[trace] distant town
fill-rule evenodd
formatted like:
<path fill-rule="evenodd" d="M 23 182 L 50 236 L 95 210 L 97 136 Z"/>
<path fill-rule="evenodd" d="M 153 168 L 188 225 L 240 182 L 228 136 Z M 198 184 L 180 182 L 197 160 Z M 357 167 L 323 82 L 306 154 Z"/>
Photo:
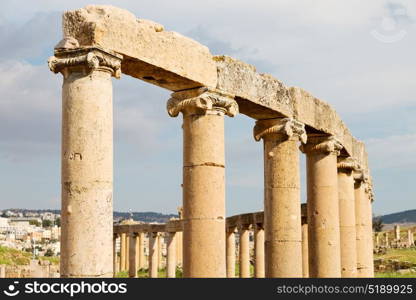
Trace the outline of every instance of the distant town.
<path fill-rule="evenodd" d="M 18 209 L 6 209 L 0 211 L 0 246 L 11 248 L 18 250 L 32 253 L 33 257 L 42 256 L 60 256 L 61 215 L 59 210 L 40 210 Z M 172 217 L 178 217 L 174 214 L 165 215 L 160 213 L 150 212 L 114 212 L 114 223 L 116 224 L 126 219 L 132 219 L 136 221 L 156 223 L 164 223 Z"/>

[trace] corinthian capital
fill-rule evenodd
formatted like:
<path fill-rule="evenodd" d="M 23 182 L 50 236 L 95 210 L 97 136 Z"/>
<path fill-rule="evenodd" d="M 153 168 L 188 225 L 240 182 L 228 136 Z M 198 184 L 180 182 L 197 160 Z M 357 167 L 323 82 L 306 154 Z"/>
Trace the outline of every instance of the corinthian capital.
<path fill-rule="evenodd" d="M 360 167 L 356 170 L 354 170 L 354 180 L 358 183 L 363 183 L 367 184 L 369 182 L 369 178 L 368 171 Z"/>
<path fill-rule="evenodd" d="M 339 140 L 337 139 L 333 136 L 324 136 L 318 135 L 320 136 L 308 136 L 308 143 L 306 144 L 301 145 L 300 150 L 305 153 L 314 153 L 333 154 L 340 155 L 340 151 L 344 148 L 343 147 Z"/>
<path fill-rule="evenodd" d="M 109 72 L 116 78 L 120 78 L 121 70 L 121 64 L 122 56 L 115 53 L 109 52 L 97 47 L 86 47 L 82 48 L 56 48 L 54 55 L 48 59 L 48 65 L 51 71 L 55 73 L 61 72 L 66 77 L 68 74 L 68 69 L 73 68 L 79 68 L 84 69 L 90 72 L 94 70 L 101 70 Z"/>
<path fill-rule="evenodd" d="M 168 114 L 172 117 L 176 117 L 181 112 L 183 113 L 203 115 L 213 111 L 223 113 L 233 118 L 238 112 L 238 106 L 233 96 L 220 92 L 221 91 L 210 90 L 204 87 L 205 88 L 201 88 L 183 91 L 173 93 L 167 103 L 167 108 Z"/>
<path fill-rule="evenodd" d="M 306 143 L 307 139 L 305 125 L 302 123 L 290 118 L 281 118 L 277 119 L 273 119 L 261 120 L 256 121 L 256 124 L 253 131 L 255 141 L 257 141 L 269 135 L 277 134 L 279 135 L 283 135 L 287 138 L 297 137 L 302 143 Z"/>
<path fill-rule="evenodd" d="M 350 172 L 359 170 L 359 165 L 357 161 L 354 158 L 350 157 L 339 157 L 338 160 L 337 166 L 339 171 L 343 171 Z"/>

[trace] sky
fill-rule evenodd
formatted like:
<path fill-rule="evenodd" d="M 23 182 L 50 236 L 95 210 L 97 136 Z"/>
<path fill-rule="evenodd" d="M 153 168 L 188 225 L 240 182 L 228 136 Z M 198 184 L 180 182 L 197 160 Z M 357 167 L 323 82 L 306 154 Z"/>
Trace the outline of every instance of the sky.
<path fill-rule="evenodd" d="M 61 16 L 64 10 L 81 8 L 89 4 L 111 4 L 130 11 L 140 18 L 153 20 L 164 25 L 165 30 L 176 31 L 209 47 L 212 53 L 229 55 L 255 65 L 259 72 L 271 74 L 288 86 L 299 86 L 331 104 L 344 120 L 354 136 L 366 143 L 374 183 L 375 199 L 372 212 L 377 215 L 416 208 L 415 170 L 416 164 L 416 4 L 414 0 L 335 1 L 331 0 L 223 1 L 126 1 L 39 0 L 35 1 L 3 0 L 0 15 L 0 208 L 60 208 L 60 121 L 62 76 L 49 71 L 46 61 L 61 38 Z M 120 211 L 153 211 L 173 214 L 181 203 L 182 155 L 181 117 L 169 118 L 165 106 L 171 92 L 125 75 L 119 80 L 114 80 L 114 209 Z M 227 215 L 263 210 L 263 158 L 261 142 L 255 142 L 252 136 L 253 120 L 243 115 L 226 119 L 226 197 Z M 301 152 L 302 201 L 305 202 L 305 159 Z"/>

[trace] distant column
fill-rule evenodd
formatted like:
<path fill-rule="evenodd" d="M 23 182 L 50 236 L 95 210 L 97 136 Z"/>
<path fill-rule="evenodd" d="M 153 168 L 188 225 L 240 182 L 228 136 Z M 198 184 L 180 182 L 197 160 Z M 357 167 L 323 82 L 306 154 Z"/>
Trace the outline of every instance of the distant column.
<path fill-rule="evenodd" d="M 389 240 L 389 233 L 388 231 L 384 233 L 385 239 L 385 247 L 388 248 L 390 247 Z"/>
<path fill-rule="evenodd" d="M 126 235 L 126 239 L 125 256 L 125 262 L 126 266 L 125 267 L 125 271 L 127 271 L 129 270 L 130 262 L 130 240 L 128 232 Z"/>
<path fill-rule="evenodd" d="M 306 142 L 306 133 L 304 124 L 289 118 L 280 118 L 276 119 L 258 120 L 254 128 L 254 138 L 258 141 L 263 138 L 264 146 L 264 214 L 265 246 L 265 253 L 266 277 L 302 277 L 302 261 L 298 258 L 302 256 L 301 235 L 300 188 L 299 150 L 298 145 L 300 141 Z"/>
<path fill-rule="evenodd" d="M 136 250 L 137 243 L 138 237 L 137 233 L 133 232 L 130 232 L 129 235 L 129 277 L 133 278 L 138 277 L 137 258 L 138 254 Z"/>
<path fill-rule="evenodd" d="M 146 268 L 147 263 L 146 265 L 145 248 L 145 238 L 146 236 L 144 232 L 140 232 L 139 235 L 139 270 L 142 269 Z"/>
<path fill-rule="evenodd" d="M 176 117 L 181 111 L 183 115 L 183 141 L 184 145 L 183 174 L 183 272 L 184 277 L 226 277 L 225 222 L 225 177 L 224 132 L 224 115 L 233 116 L 239 112 L 237 104 L 231 95 L 225 95 L 219 91 L 206 88 L 197 88 L 173 93 L 167 104 L 169 116 Z"/>
<path fill-rule="evenodd" d="M 176 255 L 177 257 L 176 248 L 176 232 L 169 232 L 168 234 L 167 249 L 167 259 L 166 272 L 166 276 L 169 278 L 175 278 L 176 276 Z"/>
<path fill-rule="evenodd" d="M 149 277 L 152 278 L 157 278 L 158 276 L 158 250 L 159 252 L 158 245 L 158 233 L 156 232 L 152 232 L 150 233 L 149 234 Z"/>
<path fill-rule="evenodd" d="M 113 277 L 116 277 L 117 274 L 119 270 L 118 271 L 119 267 L 117 257 L 118 257 L 117 252 L 117 242 L 118 234 L 113 234 Z"/>
<path fill-rule="evenodd" d="M 113 277 L 113 252 L 112 248 L 113 216 L 112 194 L 113 190 L 113 126 L 112 85 L 111 76 L 119 78 L 122 57 L 114 53 L 93 47 L 78 47 L 76 39 L 64 39 L 55 48 L 54 56 L 48 60 L 49 68 L 55 73 L 63 73 L 62 100 L 61 190 L 62 199 L 61 226 L 61 246 L 60 273 L 61 277 Z"/>
<path fill-rule="evenodd" d="M 309 263 L 308 244 L 308 226 L 306 216 L 302 218 L 302 274 L 304 278 L 308 278 L 309 276 Z"/>
<path fill-rule="evenodd" d="M 240 278 L 249 278 L 250 276 L 250 263 L 249 242 L 249 225 L 241 224 L 239 227 L 240 245 L 239 249 L 240 253 L 239 252 L 240 263 L 239 267 L 240 273 Z"/>
<path fill-rule="evenodd" d="M 226 237 L 226 266 L 227 278 L 234 278 L 235 276 L 236 253 L 236 249 L 235 244 L 236 243 L 235 238 L 235 227 L 229 227 L 231 228 L 227 228 Z"/>
<path fill-rule="evenodd" d="M 122 272 L 126 270 L 126 250 L 127 246 L 126 242 L 127 236 L 126 238 L 126 233 L 121 233 L 120 238 L 120 271 L 122 271 Z"/>
<path fill-rule="evenodd" d="M 264 230 L 262 224 L 257 223 L 255 226 L 254 230 L 254 247 L 255 259 L 254 272 L 255 278 L 264 278 L 265 276 L 265 255 L 264 242 L 265 244 L 264 235 Z"/>
<path fill-rule="evenodd" d="M 400 225 L 395 225 L 394 228 L 395 236 L 395 240 L 398 242 L 400 242 L 401 237 L 400 236 Z"/>
<path fill-rule="evenodd" d="M 342 146 L 334 137 L 310 134 L 308 137 L 308 143 L 301 148 L 306 155 L 307 165 L 307 206 L 309 249 L 309 273 L 311 278 L 332 277 L 341 277 L 339 212 L 337 169 L 337 157 L 340 153 Z"/>
<path fill-rule="evenodd" d="M 339 208 L 340 222 L 341 266 L 341 277 L 357 277 L 357 257 L 356 234 L 355 200 L 353 171 L 357 169 L 358 165 L 354 159 L 350 157 L 340 157 L 338 160 L 338 188 Z"/>

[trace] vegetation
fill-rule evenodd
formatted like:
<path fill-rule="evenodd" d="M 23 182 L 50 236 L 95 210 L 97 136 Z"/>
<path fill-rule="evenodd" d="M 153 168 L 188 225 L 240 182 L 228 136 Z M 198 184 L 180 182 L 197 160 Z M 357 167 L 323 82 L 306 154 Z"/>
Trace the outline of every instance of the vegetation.
<path fill-rule="evenodd" d="M 18 250 L 6 247 L 0 246 L 0 264 L 5 265 L 28 265 L 30 262 L 31 257 L 32 259 L 32 253 Z M 59 264 L 59 257 L 53 256 L 46 257 L 40 256 L 42 257 L 37 257 L 38 259 L 43 260 L 47 260 L 51 262 L 51 264 Z"/>
<path fill-rule="evenodd" d="M 148 269 L 140 269 L 138 272 L 138 277 L 141 278 L 149 278 L 149 276 Z M 166 278 L 166 270 L 164 267 L 163 269 L 159 269 L 158 274 L 158 278 Z M 116 277 L 119 278 L 125 278 L 129 277 L 128 275 L 128 271 L 125 271 L 117 273 Z M 182 273 L 182 269 L 178 267 L 176 270 L 176 278 L 182 278 L 183 274 Z"/>
<path fill-rule="evenodd" d="M 406 261 L 411 263 L 416 264 L 416 249 L 414 248 L 411 248 L 407 249 L 388 249 L 388 251 L 384 254 L 378 254 L 374 255 L 375 260 L 376 259 L 391 260 Z"/>
<path fill-rule="evenodd" d="M 373 231 L 376 232 L 381 232 L 384 226 L 384 225 L 381 218 L 380 217 L 376 217 L 374 218 L 373 219 Z"/>

